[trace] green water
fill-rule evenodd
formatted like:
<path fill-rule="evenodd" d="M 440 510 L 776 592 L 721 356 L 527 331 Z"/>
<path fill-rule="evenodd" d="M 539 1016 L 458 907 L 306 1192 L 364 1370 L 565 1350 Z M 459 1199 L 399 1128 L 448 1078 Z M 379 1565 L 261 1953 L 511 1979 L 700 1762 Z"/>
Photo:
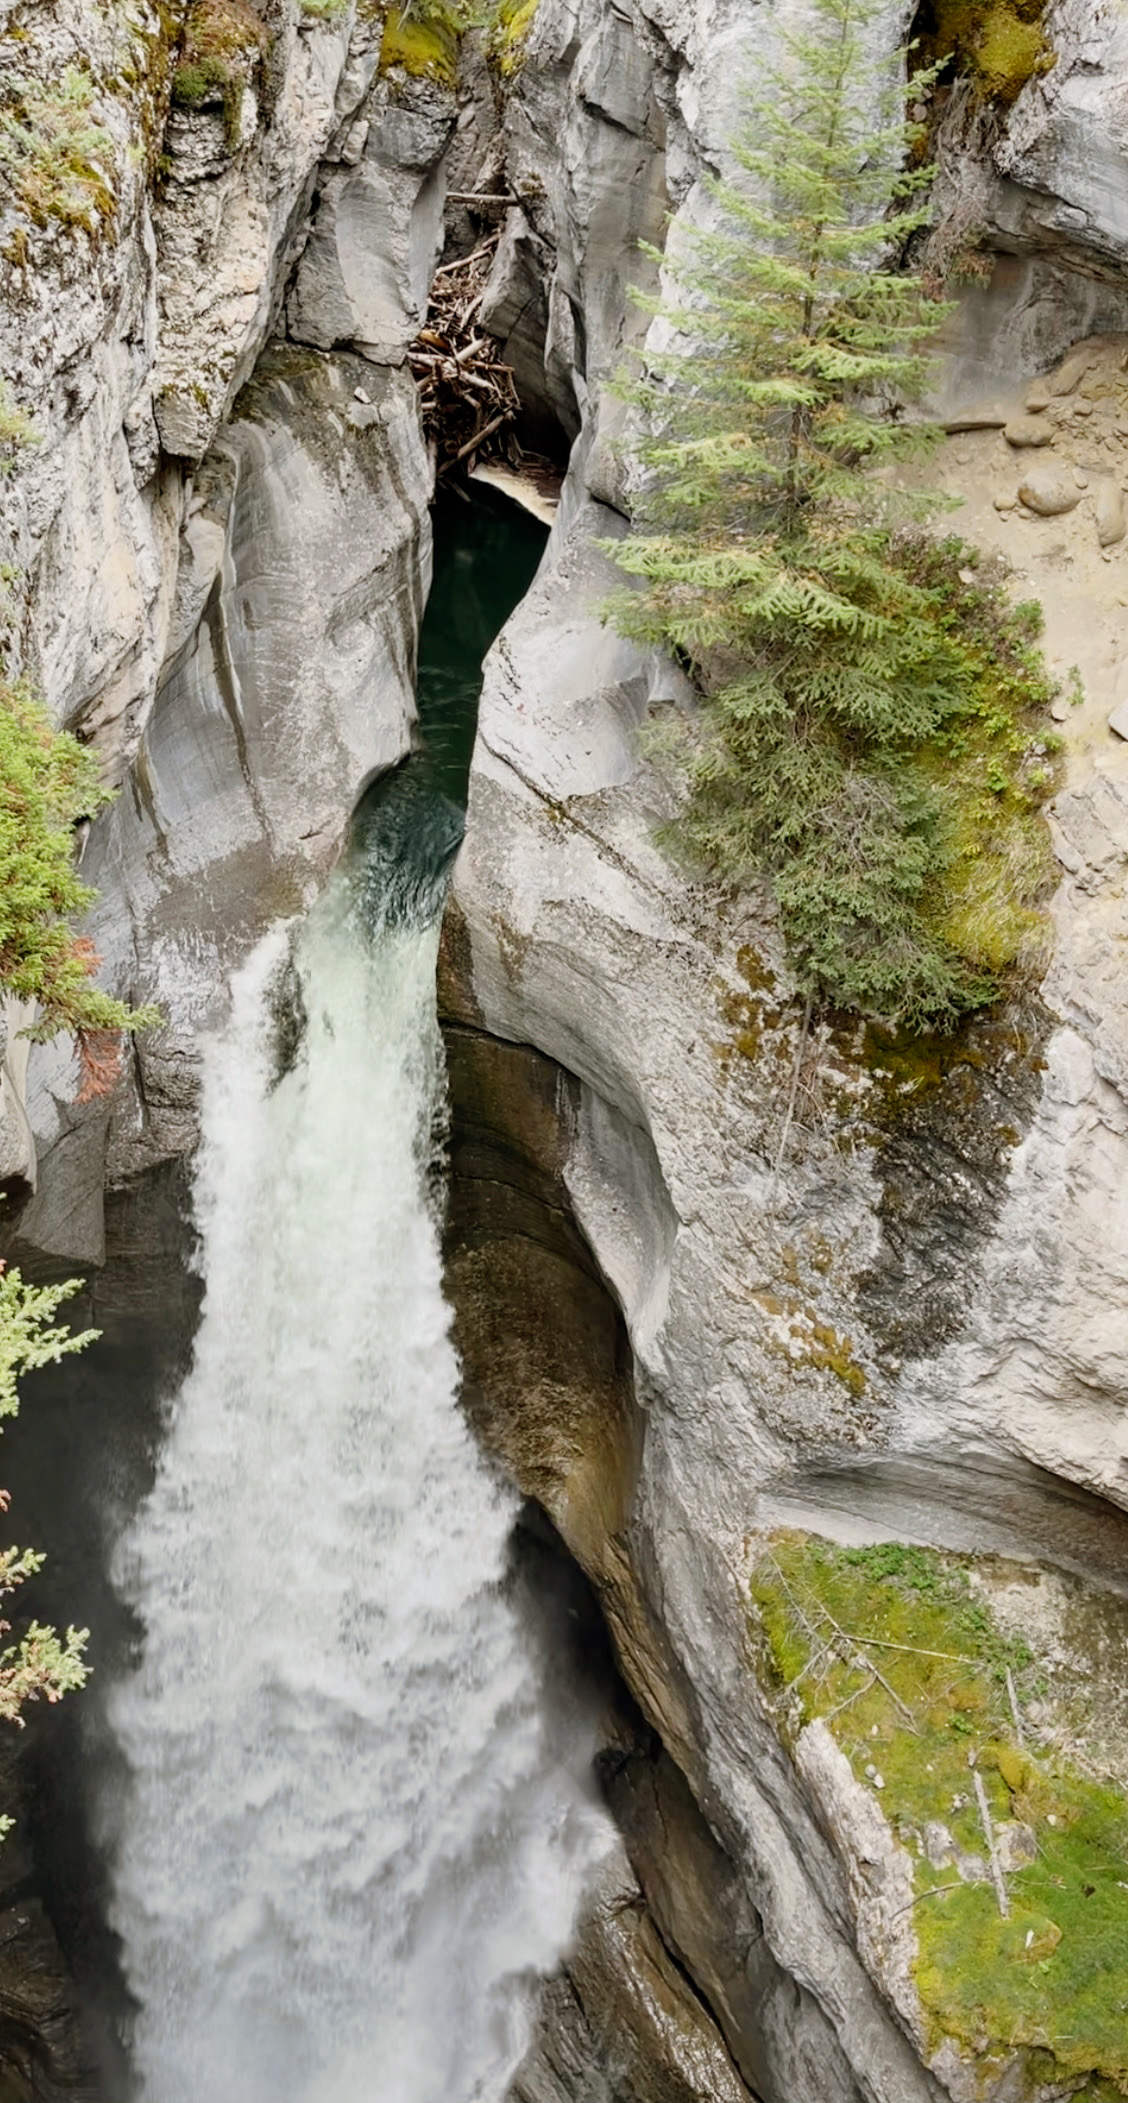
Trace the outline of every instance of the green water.
<path fill-rule="evenodd" d="M 464 809 L 485 656 L 506 619 L 529 588 L 547 540 L 547 528 L 513 502 L 482 486 L 468 500 L 453 494 L 440 498 L 433 511 L 434 577 L 420 636 L 417 698 L 433 786 Z"/>

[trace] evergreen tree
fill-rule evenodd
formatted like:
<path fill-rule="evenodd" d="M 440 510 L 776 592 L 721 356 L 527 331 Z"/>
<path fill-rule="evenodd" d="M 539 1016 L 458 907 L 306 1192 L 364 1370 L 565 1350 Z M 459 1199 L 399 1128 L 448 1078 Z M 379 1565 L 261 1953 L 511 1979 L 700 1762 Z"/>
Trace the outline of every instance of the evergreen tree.
<path fill-rule="evenodd" d="M 620 594 L 609 611 L 625 633 L 674 648 L 693 669 L 706 700 L 685 752 L 688 800 L 674 834 L 693 859 L 728 882 L 771 876 L 797 980 L 811 997 L 918 1024 L 946 1022 L 997 993 L 1001 975 L 1040 943 L 1048 858 L 1037 810 L 1050 781 L 1032 748 L 1035 713 L 1051 694 L 1034 645 L 1038 611 L 1009 609 L 999 575 L 966 582 L 972 552 L 949 540 L 942 554 L 912 525 L 912 500 L 894 495 L 893 470 L 931 436 L 903 412 L 921 394 L 939 312 L 896 258 L 925 215 L 918 131 L 908 122 L 900 59 L 887 65 L 885 86 L 873 54 L 884 0 L 812 0 L 809 30 L 784 39 L 784 64 L 753 101 L 732 150 L 739 178 L 710 184 L 718 225 L 688 233 L 665 263 L 677 289 L 654 306 L 667 347 L 647 350 L 644 376 L 626 388 L 647 430 L 635 447 L 638 532 L 613 552 L 643 588 Z M 928 73 L 915 77 L 914 98 L 928 91 Z"/>
<path fill-rule="evenodd" d="M 96 987 L 91 980 L 99 960 L 88 939 L 75 935 L 70 922 L 91 905 L 96 893 L 80 881 L 74 866 L 72 825 L 77 818 L 91 815 L 109 799 L 94 759 L 72 736 L 54 731 L 43 708 L 25 686 L 0 681 L 0 988 L 39 1005 L 41 1014 L 28 1034 L 44 1040 L 64 1029 L 77 1033 L 86 1094 L 100 1093 L 116 1074 L 113 1046 L 119 1032 L 147 1026 L 159 1019 L 154 1009 L 135 1010 Z"/>

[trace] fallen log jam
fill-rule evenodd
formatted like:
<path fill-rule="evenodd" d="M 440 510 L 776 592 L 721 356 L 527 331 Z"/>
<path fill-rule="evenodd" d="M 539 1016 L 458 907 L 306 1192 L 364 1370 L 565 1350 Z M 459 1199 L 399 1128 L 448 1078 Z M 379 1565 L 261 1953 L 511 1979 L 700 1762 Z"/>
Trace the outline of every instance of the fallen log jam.
<path fill-rule="evenodd" d="M 441 479 L 462 463 L 472 464 L 480 450 L 503 457 L 508 449 L 504 442 L 520 410 L 520 403 L 511 369 L 503 362 L 499 341 L 475 325 L 500 232 L 497 228 L 484 237 L 469 255 L 441 266 L 435 274 L 426 321 L 407 354 L 419 394 L 424 435 L 435 450 L 437 479 Z"/>

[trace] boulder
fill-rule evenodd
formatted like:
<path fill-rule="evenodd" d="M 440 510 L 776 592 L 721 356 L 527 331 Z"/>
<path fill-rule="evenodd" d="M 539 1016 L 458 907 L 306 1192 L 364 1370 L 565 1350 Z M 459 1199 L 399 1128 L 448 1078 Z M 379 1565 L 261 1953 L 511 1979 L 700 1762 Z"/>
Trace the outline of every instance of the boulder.
<path fill-rule="evenodd" d="M 986 402 L 965 407 L 957 410 L 944 418 L 944 430 L 951 435 L 969 431 L 1004 428 L 1014 415 L 1013 406 L 1000 402 Z"/>
<path fill-rule="evenodd" d="M 1044 420 L 1032 415 L 1010 419 L 1003 428 L 1003 436 L 1014 449 L 1037 448 L 1051 445 L 1054 434 L 1053 427 Z"/>
<path fill-rule="evenodd" d="M 1030 469 L 1019 486 L 1018 495 L 1028 508 L 1041 516 L 1052 516 L 1068 512 L 1080 502 L 1082 492 L 1077 486 L 1071 471 L 1057 464 L 1048 464 Z"/>
<path fill-rule="evenodd" d="M 1096 520 L 1098 540 L 1102 547 L 1109 547 L 1118 543 L 1124 538 L 1128 525 L 1124 493 L 1118 485 L 1110 479 L 1102 479 L 1098 485 L 1096 501 Z"/>

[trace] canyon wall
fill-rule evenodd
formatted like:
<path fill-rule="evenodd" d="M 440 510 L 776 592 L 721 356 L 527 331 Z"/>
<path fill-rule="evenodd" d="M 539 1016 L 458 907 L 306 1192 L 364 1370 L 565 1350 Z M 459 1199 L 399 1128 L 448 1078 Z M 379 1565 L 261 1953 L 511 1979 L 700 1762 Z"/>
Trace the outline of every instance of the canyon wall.
<path fill-rule="evenodd" d="M 1080 670 L 1086 701 L 1063 720 L 1067 771 L 1052 814 L 1062 869 L 1054 957 L 1042 989 L 917 1064 L 860 1029 L 821 1025 L 807 1041 L 767 899 L 715 900 L 654 845 L 675 791 L 639 754 L 635 732 L 651 713 L 693 705 L 681 675 L 599 625 L 624 509 L 623 411 L 604 385 L 646 323 L 627 291 L 655 277 L 636 244 L 663 241 L 666 212 L 702 213 L 704 172 L 722 166 L 743 78 L 774 52 L 783 9 L 542 0 L 499 118 L 510 205 L 480 317 L 502 340 L 531 414 L 572 441 L 572 463 L 544 571 L 489 661 L 467 823 L 443 940 L 455 1127 L 450 1273 L 472 1411 L 594 1582 L 636 1710 L 608 1751 L 608 1785 L 629 1853 L 548 2002 L 544 2035 L 522 2078 L 526 2097 L 755 2094 L 765 2103 L 1033 2096 L 1042 2077 L 1023 2054 L 981 2054 L 928 2034 L 907 1980 L 898 1847 L 842 1766 L 786 1745 L 748 1645 L 748 1541 L 768 1524 L 856 1522 L 957 1548 L 978 1545 L 1094 1574 L 1103 1500 L 1124 1505 L 1125 1107 L 1120 929 L 1128 838 L 1128 749 L 1106 728 L 1128 635 L 1128 555 L 1096 534 L 1100 489 L 1118 478 L 1128 242 L 1121 136 L 1128 41 L 1113 9 L 1077 0 L 1046 10 L 1056 62 L 988 125 L 953 99 L 939 137 L 941 226 L 991 260 L 950 328 L 940 402 L 956 425 L 939 467 L 970 537 L 1003 549 L 1045 605 L 1050 656 Z M 270 66 L 247 47 L 237 100 L 170 107 L 168 15 L 66 4 L 0 6 L 0 58 L 46 90 L 70 65 L 97 82 L 106 176 L 67 218 L 4 199 L 1 334 L 10 393 L 37 429 L 2 486 L 10 667 L 38 679 L 57 718 L 94 742 L 122 795 L 92 829 L 81 866 L 101 890 L 93 928 L 114 989 L 165 1009 L 111 1103 L 76 1106 L 69 1045 L 34 1050 L 24 1092 L 19 1038 L 8 1038 L 0 1167 L 21 1197 L 21 1245 L 71 1265 L 101 1260 L 103 1192 L 193 1146 L 199 1035 L 221 1014 L 229 971 L 270 920 L 300 911 L 325 877 L 362 781 L 409 749 L 430 475 L 402 350 L 418 329 L 443 232 L 444 166 L 471 180 L 490 128 L 481 89 L 379 72 L 380 27 L 351 6 L 333 20 L 272 0 Z M 1081 481 L 1068 515 L 1042 519 L 1018 506 L 1002 420 L 1080 339 L 1091 345 L 1052 412 L 1053 454 Z"/>
<path fill-rule="evenodd" d="M 949 330 L 938 398 L 953 427 L 934 477 L 963 503 L 954 525 L 1013 564 L 1017 589 L 1042 599 L 1051 664 L 1079 668 L 1084 702 L 1060 709 L 1065 777 L 1051 814 L 1061 866 L 1053 959 L 1043 986 L 942 1048 L 912 1051 L 830 1018 L 807 1041 L 767 899 L 710 897 L 654 845 L 673 790 L 639 754 L 635 733 L 648 717 L 692 704 L 676 673 L 609 634 L 597 610 L 616 578 L 606 547 L 622 532 L 621 406 L 600 391 L 633 331 L 623 289 L 639 265 L 608 229 L 648 235 L 663 191 L 683 214 L 702 212 L 701 169 L 722 166 L 739 73 L 772 48 L 773 21 L 739 11 L 616 10 L 542 2 L 505 120 L 514 208 L 485 305 L 530 393 L 577 434 L 564 501 L 542 575 L 491 655 L 483 697 L 466 836 L 448 911 L 444 1000 L 455 1027 L 535 1049 L 562 1076 L 559 1187 L 630 1336 L 633 1407 L 597 1405 L 582 1437 L 568 1411 L 511 1406 L 493 1435 L 597 1583 L 627 1681 L 690 1793 L 708 1901 L 666 1925 L 743 2074 L 763 2097 L 1027 2096 L 1055 2078 L 1035 2053 L 936 2034 L 908 1981 L 898 1849 L 884 1816 L 859 1815 L 846 1762 L 789 1757 L 754 1666 L 747 1591 L 750 1548 L 779 1521 L 1057 1562 L 1097 1582 L 1122 1583 L 1123 1557 L 1089 1492 L 1124 1506 L 1125 1094 L 1119 1023 L 1128 747 L 1107 727 L 1128 640 L 1124 549 L 1100 543 L 1095 507 L 1124 481 L 1123 372 L 1128 308 L 1122 164 L 1110 160 L 1128 52 L 1114 13 L 1085 6 L 1046 11 L 1057 62 L 977 132 L 953 98 L 941 127 L 938 214 L 987 261 Z M 1020 464 L 999 430 L 1046 373 L 1051 455 L 1073 472 L 1077 507 L 1051 520 L 1017 504 Z M 475 1384 L 504 1390 L 516 1345 L 492 1349 L 455 1267 L 455 1295 Z M 731 1956 L 699 1939 L 701 1915 L 723 1911 L 735 1883 L 746 1911 L 739 1998 L 732 1995 Z M 653 1850 L 638 1852 L 644 1887 L 662 1881 Z M 785 2026 L 773 2017 L 782 1978 L 793 1993 Z M 514 1267 L 520 1227 L 498 1234 Z"/>

